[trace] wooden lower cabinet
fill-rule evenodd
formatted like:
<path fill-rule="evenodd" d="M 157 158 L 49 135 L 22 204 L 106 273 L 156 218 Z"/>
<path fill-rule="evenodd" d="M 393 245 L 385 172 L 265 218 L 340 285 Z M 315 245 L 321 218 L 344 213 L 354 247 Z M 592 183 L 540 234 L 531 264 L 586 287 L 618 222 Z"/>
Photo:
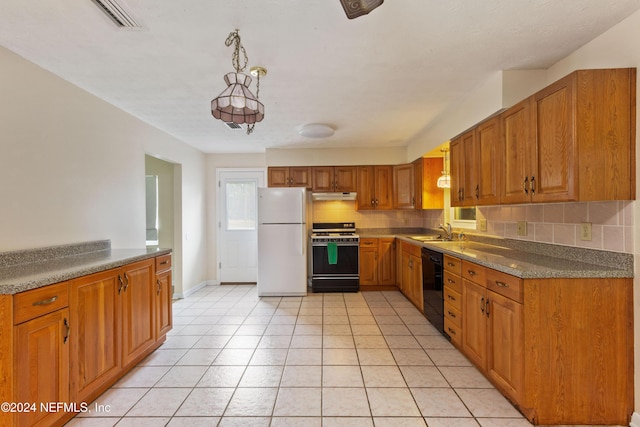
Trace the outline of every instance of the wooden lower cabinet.
<path fill-rule="evenodd" d="M 522 279 L 462 260 L 462 351 L 506 397 L 510 399 L 531 422 L 538 424 L 628 425 L 633 409 L 633 335 L 632 279 L 563 278 L 533 279 Z"/>
<path fill-rule="evenodd" d="M 360 263 L 360 282 L 361 290 L 367 290 L 367 287 L 380 286 L 394 286 L 396 283 L 396 273 L 395 269 L 396 259 L 396 246 L 394 238 L 360 238 L 360 245 L 359 255 Z"/>
<path fill-rule="evenodd" d="M 66 414 L 61 411 L 52 410 L 48 412 L 42 410 L 41 405 L 51 402 L 69 403 L 69 344 L 67 332 L 69 313 L 68 307 L 17 325 L 15 329 L 15 397 L 8 401 L 21 405 L 25 404 L 36 405 L 15 412 L 14 425 L 19 426 L 49 426 L 61 421 Z"/>
<path fill-rule="evenodd" d="M 402 241 L 401 246 L 399 260 L 400 260 L 399 271 L 400 280 L 399 287 L 402 293 L 422 312 L 424 311 L 424 304 L 422 282 L 422 269 L 421 246 L 415 245 Z"/>
<path fill-rule="evenodd" d="M 171 327 L 171 299 L 169 291 L 171 287 L 170 271 L 161 272 L 156 279 L 163 285 L 158 287 L 155 279 L 155 259 L 149 259 L 102 272 L 12 295 L 0 295 L 0 315 L 8 321 L 0 323 L 0 398 L 4 402 L 27 403 L 34 404 L 34 411 L 0 412 L 0 426 L 58 426 L 62 425 L 114 383 L 139 361 L 164 342 L 167 332 Z M 43 411 L 41 405 L 53 405 L 49 411 Z M 157 319 L 163 319 L 163 324 L 157 323 Z"/>
<path fill-rule="evenodd" d="M 156 282 L 156 329 L 155 334 L 156 340 L 165 335 L 172 329 L 172 302 L 173 292 L 171 266 L 171 254 L 167 254 L 156 258 L 156 274 L 155 278 Z"/>

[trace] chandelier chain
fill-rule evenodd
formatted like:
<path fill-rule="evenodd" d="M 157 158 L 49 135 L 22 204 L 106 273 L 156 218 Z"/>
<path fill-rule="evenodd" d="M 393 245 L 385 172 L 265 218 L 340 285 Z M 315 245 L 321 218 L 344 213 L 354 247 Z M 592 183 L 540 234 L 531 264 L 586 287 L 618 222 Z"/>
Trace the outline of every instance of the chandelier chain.
<path fill-rule="evenodd" d="M 237 73 L 241 72 L 245 70 L 248 62 L 248 57 L 244 48 L 241 43 L 241 39 L 239 35 L 239 30 L 237 29 L 230 33 L 225 42 L 225 45 L 228 47 L 234 44 L 234 51 L 232 55 L 232 64 L 235 69 Z M 240 56 L 242 53 L 243 64 L 241 67 L 240 63 L 241 59 Z"/>

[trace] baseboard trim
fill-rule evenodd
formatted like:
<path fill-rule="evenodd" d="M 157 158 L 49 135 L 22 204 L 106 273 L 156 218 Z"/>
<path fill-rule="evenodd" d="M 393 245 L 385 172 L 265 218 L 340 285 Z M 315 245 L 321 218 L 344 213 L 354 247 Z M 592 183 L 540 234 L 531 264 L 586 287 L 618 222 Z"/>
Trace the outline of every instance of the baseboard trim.
<path fill-rule="evenodd" d="M 219 282 L 216 280 L 208 280 L 203 282 L 202 282 L 186 290 L 185 292 L 181 293 L 174 293 L 173 298 L 176 299 L 182 299 L 189 296 L 207 286 L 212 285 L 219 285 Z"/>
<path fill-rule="evenodd" d="M 640 414 L 636 412 L 635 411 L 632 415 L 631 420 L 629 426 L 632 427 L 640 427 Z"/>

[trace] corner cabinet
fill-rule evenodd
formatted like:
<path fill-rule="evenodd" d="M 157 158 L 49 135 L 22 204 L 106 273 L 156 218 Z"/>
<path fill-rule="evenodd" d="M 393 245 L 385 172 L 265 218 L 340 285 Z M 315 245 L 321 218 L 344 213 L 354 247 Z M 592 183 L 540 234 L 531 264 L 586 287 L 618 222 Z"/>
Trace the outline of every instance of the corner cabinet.
<path fill-rule="evenodd" d="M 504 159 L 505 168 L 502 203 L 625 200 L 635 200 L 635 119 L 636 69 L 602 69 L 598 70 L 582 70 L 572 73 L 504 112 L 501 117 L 504 146 Z"/>
<path fill-rule="evenodd" d="M 442 158 L 419 158 L 413 162 L 414 174 L 415 208 L 424 210 L 429 209 L 444 209 L 444 190 L 437 187 L 437 182 L 444 168 Z"/>
<path fill-rule="evenodd" d="M 59 283 L 11 295 L 0 295 L 0 314 L 5 319 L 14 319 L 0 324 L 1 368 L 0 396 L 4 402 L 30 402 L 36 411 L 4 412 L 0 414 L 0 426 L 61 426 L 81 410 L 83 402 L 91 402 L 164 341 L 171 324 L 170 319 L 165 320 L 163 327 L 159 329 L 158 319 L 171 314 L 171 297 L 158 298 L 155 266 L 165 255 Z M 41 404 L 67 404 L 67 411 L 56 408 L 48 412 L 41 410 Z M 170 278 L 165 270 L 158 275 L 166 284 L 165 289 L 171 289 Z"/>
<path fill-rule="evenodd" d="M 633 370 L 632 291 L 633 279 L 563 278 L 523 279 L 462 260 L 460 271 L 462 279 L 462 351 L 505 396 L 509 398 L 533 424 L 553 424 L 628 425 L 633 409 L 633 378 L 628 374 Z M 455 299 L 454 286 L 446 280 L 457 281 L 458 276 L 445 266 L 445 308 L 450 307 L 447 303 L 447 289 Z"/>
<path fill-rule="evenodd" d="M 393 209 L 414 209 L 416 200 L 414 186 L 414 167 L 411 163 L 409 164 L 397 165 L 393 166 Z"/>

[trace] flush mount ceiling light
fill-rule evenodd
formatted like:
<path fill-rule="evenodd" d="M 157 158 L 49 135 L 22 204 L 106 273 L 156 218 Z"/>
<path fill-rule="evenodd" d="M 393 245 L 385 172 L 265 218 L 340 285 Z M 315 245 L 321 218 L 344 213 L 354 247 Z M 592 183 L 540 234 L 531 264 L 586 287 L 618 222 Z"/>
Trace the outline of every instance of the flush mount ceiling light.
<path fill-rule="evenodd" d="M 447 153 L 449 150 L 448 148 L 444 148 L 440 150 L 440 151 L 444 153 L 443 160 L 444 166 L 444 170 L 442 171 L 442 175 L 438 178 L 437 183 L 437 187 L 440 188 L 450 188 L 451 186 L 451 178 L 448 172 L 447 171 Z"/>
<path fill-rule="evenodd" d="M 369 13 L 376 8 L 382 4 L 384 0 L 340 0 L 343 8 L 348 18 L 349 19 L 353 19 L 358 17 Z"/>
<path fill-rule="evenodd" d="M 326 138 L 334 135 L 335 131 L 331 126 L 324 124 L 314 123 L 316 124 L 308 124 L 301 127 L 298 133 L 303 136 L 309 138 Z"/>
<path fill-rule="evenodd" d="M 247 134 L 252 133 L 255 123 L 261 121 L 264 117 L 264 105 L 258 100 L 260 84 L 260 78 L 267 74 L 267 70 L 262 67 L 250 67 L 250 73 L 257 78 L 257 87 L 255 97 L 248 87 L 253 79 L 242 72 L 246 69 L 248 58 L 237 29 L 230 33 L 225 42 L 226 47 L 234 44 L 234 51 L 232 57 L 232 62 L 235 72 L 228 73 L 223 77 L 228 86 L 220 95 L 211 101 L 211 112 L 214 117 L 223 121 L 229 126 L 247 123 Z M 241 64 L 241 54 L 243 63 Z"/>

